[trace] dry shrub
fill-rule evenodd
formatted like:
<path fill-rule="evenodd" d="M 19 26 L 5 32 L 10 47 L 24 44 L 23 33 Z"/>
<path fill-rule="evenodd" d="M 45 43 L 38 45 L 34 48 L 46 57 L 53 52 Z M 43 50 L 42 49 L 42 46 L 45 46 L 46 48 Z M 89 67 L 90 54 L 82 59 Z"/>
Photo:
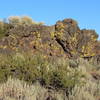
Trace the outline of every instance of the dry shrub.
<path fill-rule="evenodd" d="M 9 100 L 13 100 L 11 99 L 16 100 L 37 100 L 38 96 L 39 98 L 40 96 L 41 100 L 44 100 L 41 98 L 45 97 L 45 95 L 46 89 L 42 87 L 41 86 L 40 84 L 36 83 L 33 85 L 29 85 L 26 83 L 17 79 L 13 79 L 9 78 L 7 82 L 3 84 L 0 85 L 0 100 L 2 99 L 3 100 L 8 100 L 9 97 Z"/>
<path fill-rule="evenodd" d="M 0 84 L 0 100 L 50 100 L 48 99 L 53 100 L 65 100 L 62 98 L 64 98 L 63 94 L 59 92 L 56 92 L 52 90 L 49 90 L 41 86 L 38 82 L 34 83 L 34 85 L 30 85 L 24 82 L 17 79 L 13 79 L 9 78 L 7 82 L 2 84 Z"/>
<path fill-rule="evenodd" d="M 45 88 L 42 86 L 37 82 L 33 84 L 27 84 L 26 82 L 18 80 L 19 79 L 13 79 L 9 78 L 7 82 L 2 84 L 0 84 L 0 100 L 100 100 L 98 99 L 100 95 L 100 83 L 99 85 L 100 81 L 99 83 L 94 83 L 90 81 L 87 81 L 87 82 L 84 86 L 80 87 L 79 86 L 75 86 L 72 92 L 69 92 L 69 96 L 66 96 L 64 91 L 60 90 L 56 91 L 57 90 L 49 89 Z"/>
<path fill-rule="evenodd" d="M 100 82 L 96 82 L 98 83 L 94 82 L 94 83 L 91 81 L 87 81 L 87 82 L 83 87 L 79 87 L 75 86 L 75 88 L 73 90 L 72 94 L 70 94 L 68 98 L 70 99 L 68 100 L 100 100 L 98 98 L 100 95 Z"/>

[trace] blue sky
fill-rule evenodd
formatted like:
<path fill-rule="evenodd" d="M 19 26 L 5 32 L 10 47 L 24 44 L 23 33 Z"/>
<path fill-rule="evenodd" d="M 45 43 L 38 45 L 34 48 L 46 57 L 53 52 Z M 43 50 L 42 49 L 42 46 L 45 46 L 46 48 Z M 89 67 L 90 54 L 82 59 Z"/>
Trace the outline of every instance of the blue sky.
<path fill-rule="evenodd" d="M 35 21 L 42 21 L 49 25 L 55 24 L 57 20 L 63 20 L 65 18 L 72 18 L 78 21 L 80 28 L 95 29 L 98 34 L 100 34 L 100 0 L 0 0 L 0 18 L 6 18 L 10 16 L 19 15 L 19 16 L 23 15 L 27 15 L 32 17 Z"/>

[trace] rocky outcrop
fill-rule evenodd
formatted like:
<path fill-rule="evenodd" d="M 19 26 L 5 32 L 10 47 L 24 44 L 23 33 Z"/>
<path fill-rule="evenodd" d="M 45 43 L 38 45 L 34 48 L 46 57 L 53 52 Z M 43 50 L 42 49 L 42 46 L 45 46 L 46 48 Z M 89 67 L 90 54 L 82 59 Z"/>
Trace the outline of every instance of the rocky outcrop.
<path fill-rule="evenodd" d="M 77 22 L 71 19 L 66 19 L 62 21 L 58 21 L 55 26 L 55 33 L 56 39 L 58 42 L 62 47 L 66 53 L 70 54 L 70 56 L 78 57 L 82 56 L 80 57 L 94 56 L 95 54 L 93 50 L 94 48 L 95 43 L 96 45 L 98 35 L 96 33 L 94 30 L 89 30 L 83 29 L 85 30 L 80 30 L 80 28 L 78 26 Z"/>
<path fill-rule="evenodd" d="M 49 56 L 60 56 L 76 58 L 81 57 L 86 58 L 86 59 L 94 57 L 99 58 L 96 56 L 100 55 L 100 43 L 97 39 L 98 37 L 97 33 L 93 30 L 80 29 L 77 22 L 75 20 L 71 19 L 65 19 L 62 21 L 58 21 L 55 25 L 51 26 L 49 26 L 38 24 L 25 25 L 13 24 L 6 23 L 5 26 L 5 37 L 2 38 L 0 44 L 0 52 L 5 52 L 10 51 L 14 52 L 22 50 L 23 51 L 29 51 L 36 52 L 38 51 L 43 53 Z"/>

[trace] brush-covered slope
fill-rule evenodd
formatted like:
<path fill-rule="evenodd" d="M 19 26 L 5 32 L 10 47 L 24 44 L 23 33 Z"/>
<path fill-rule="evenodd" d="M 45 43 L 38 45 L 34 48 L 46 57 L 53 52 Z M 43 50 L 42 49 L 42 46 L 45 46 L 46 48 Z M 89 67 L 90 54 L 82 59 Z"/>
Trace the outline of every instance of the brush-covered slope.
<path fill-rule="evenodd" d="M 11 17 L 5 22 L 1 21 L 0 24 L 0 99 L 3 100 L 59 100 L 99 100 L 100 98 L 100 41 L 98 40 L 98 36 L 95 30 L 81 29 L 79 28 L 78 24 L 75 20 L 71 19 L 65 19 L 61 21 L 57 21 L 55 25 L 50 26 L 44 25 L 44 24 L 40 22 L 41 23 L 34 22 L 31 18 L 26 16 L 22 17 L 14 16 L 15 17 Z M 23 80 L 26 82 L 21 81 L 19 80 Z"/>

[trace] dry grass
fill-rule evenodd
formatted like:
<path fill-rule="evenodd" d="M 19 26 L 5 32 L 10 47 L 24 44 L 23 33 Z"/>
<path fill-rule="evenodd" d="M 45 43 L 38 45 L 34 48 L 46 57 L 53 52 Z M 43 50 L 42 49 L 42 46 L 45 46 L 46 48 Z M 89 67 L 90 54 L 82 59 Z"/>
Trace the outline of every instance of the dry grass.
<path fill-rule="evenodd" d="M 25 82 L 21 81 L 17 79 L 13 79 L 9 78 L 7 82 L 0 85 L 0 100 L 99 100 L 100 92 L 100 83 L 93 83 L 90 81 L 88 81 L 85 85 L 81 87 L 75 86 L 75 87 L 72 92 L 73 93 L 69 93 L 69 97 L 65 96 L 64 91 L 56 91 L 51 89 L 47 89 L 42 86 L 37 82 L 32 85 L 30 85 Z"/>
<path fill-rule="evenodd" d="M 13 79 L 9 78 L 7 82 L 3 84 L 0 85 L 0 100 L 37 100 L 38 96 L 39 98 L 40 96 L 41 100 L 44 100 L 41 98 L 45 97 L 46 89 L 40 86 L 41 85 L 37 83 L 33 85 L 29 85 L 24 82 L 17 79 Z"/>
<path fill-rule="evenodd" d="M 22 81 L 21 81 L 17 79 L 13 79 L 9 78 L 7 82 L 0 85 L 0 100 L 57 100 L 55 99 L 60 100 L 64 100 L 63 92 L 55 92 L 55 90 L 50 90 L 49 88 L 49 90 L 40 85 L 38 82 L 34 83 L 34 85 L 25 84 L 27 83 Z"/>
<path fill-rule="evenodd" d="M 99 100 L 99 98 L 98 98 L 100 95 L 100 82 L 96 83 L 95 83 L 91 81 L 87 81 L 87 83 L 82 87 L 78 87 L 76 86 L 73 90 L 72 94 L 69 95 L 69 100 Z"/>

